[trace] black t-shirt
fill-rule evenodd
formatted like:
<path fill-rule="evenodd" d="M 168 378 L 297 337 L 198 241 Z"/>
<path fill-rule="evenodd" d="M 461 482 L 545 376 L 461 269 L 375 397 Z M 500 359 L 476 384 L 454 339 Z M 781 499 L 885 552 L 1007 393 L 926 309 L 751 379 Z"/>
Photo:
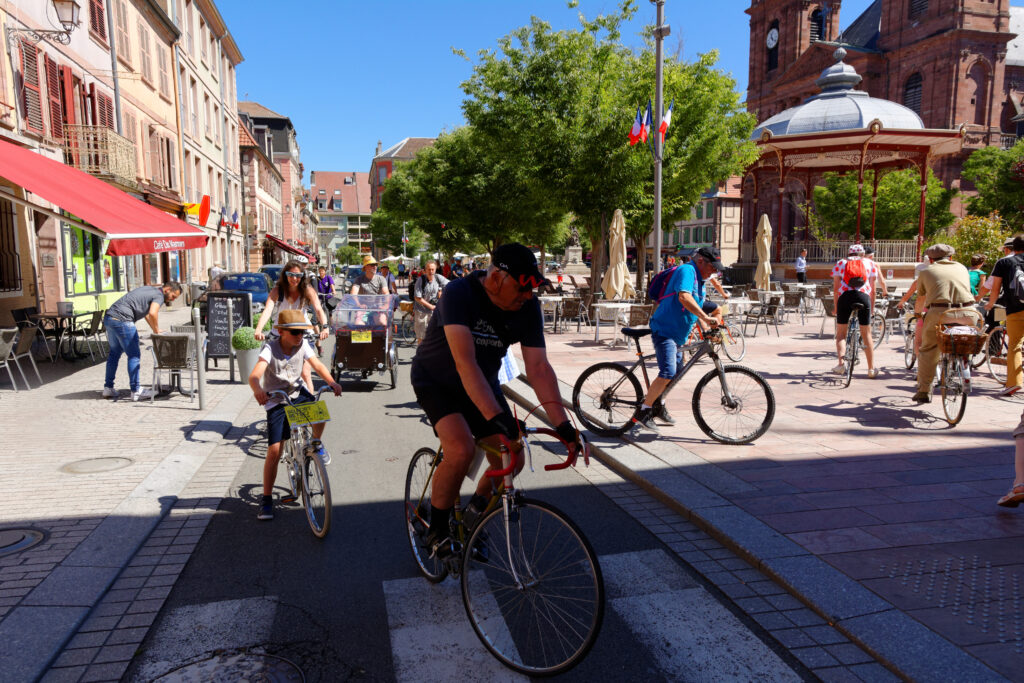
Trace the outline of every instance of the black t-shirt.
<path fill-rule="evenodd" d="M 1001 258 L 997 261 L 991 275 L 1000 278 L 1002 290 L 998 302 L 1006 307 L 1006 313 L 1011 314 L 1024 311 L 1024 305 L 1010 291 L 1012 281 L 1018 268 L 1024 267 L 1024 254 L 1015 254 Z"/>
<path fill-rule="evenodd" d="M 518 311 L 504 311 L 495 306 L 488 297 L 482 283 L 485 272 L 476 271 L 447 285 L 431 318 L 424 338 L 418 348 L 412 364 L 411 384 L 418 387 L 445 386 L 461 386 L 461 381 L 443 329 L 445 325 L 463 325 L 469 328 L 474 340 L 477 363 L 491 386 L 497 386 L 497 376 L 508 347 L 517 342 L 526 347 L 544 348 L 543 321 L 539 300 L 532 298 Z"/>

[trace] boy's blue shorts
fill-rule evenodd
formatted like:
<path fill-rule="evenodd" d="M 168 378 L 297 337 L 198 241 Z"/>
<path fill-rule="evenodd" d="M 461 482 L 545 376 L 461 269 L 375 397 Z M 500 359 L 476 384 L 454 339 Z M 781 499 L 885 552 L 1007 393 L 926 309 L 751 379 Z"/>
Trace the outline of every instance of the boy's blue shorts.
<path fill-rule="evenodd" d="M 287 404 L 281 403 L 267 411 L 268 441 L 268 446 L 271 446 L 284 440 L 290 437 L 290 425 L 285 412 L 285 408 Z M 316 399 L 305 387 L 301 387 L 298 398 L 293 399 L 293 403 L 299 403 L 312 402 Z"/>

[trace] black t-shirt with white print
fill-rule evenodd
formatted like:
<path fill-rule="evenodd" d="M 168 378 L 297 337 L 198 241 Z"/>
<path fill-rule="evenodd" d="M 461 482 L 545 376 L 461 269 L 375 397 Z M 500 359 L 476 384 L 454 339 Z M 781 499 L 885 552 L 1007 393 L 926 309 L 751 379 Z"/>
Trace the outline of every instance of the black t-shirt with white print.
<path fill-rule="evenodd" d="M 484 271 L 475 271 L 465 278 L 454 280 L 445 288 L 412 363 L 411 382 L 414 387 L 451 386 L 458 387 L 462 385 L 443 327 L 447 325 L 463 325 L 469 328 L 473 336 L 477 362 L 488 382 L 494 387 L 498 385 L 497 376 L 508 347 L 517 342 L 527 347 L 544 348 L 543 320 L 539 301 L 533 297 L 518 311 L 504 311 L 491 302 L 483 286 Z"/>

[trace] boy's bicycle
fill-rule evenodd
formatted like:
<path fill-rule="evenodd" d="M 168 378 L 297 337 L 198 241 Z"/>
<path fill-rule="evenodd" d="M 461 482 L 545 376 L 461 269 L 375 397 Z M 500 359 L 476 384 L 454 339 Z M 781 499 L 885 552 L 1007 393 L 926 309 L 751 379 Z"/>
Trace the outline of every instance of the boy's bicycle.
<path fill-rule="evenodd" d="M 323 385 L 316 394 L 316 402 L 295 404 L 284 391 L 276 390 L 267 393 L 271 396 L 279 396 L 288 405 L 285 409 L 289 421 L 291 432 L 290 438 L 282 442 L 281 459 L 287 473 L 292 497 L 301 497 L 310 528 L 317 538 L 325 537 L 329 529 L 331 518 L 331 490 L 324 460 L 328 460 L 329 456 L 322 459 L 316 454 L 312 445 L 311 425 L 330 420 L 326 405 L 319 399 L 323 392 L 331 388 Z"/>
<path fill-rule="evenodd" d="M 547 503 L 525 497 L 512 481 L 530 447 L 528 436 L 540 433 L 558 438 L 553 429 L 525 428 L 512 451 L 478 442 L 476 458 L 468 476 L 472 480 L 486 453 L 501 455 L 503 469 L 484 472 L 495 483 L 486 508 L 474 520 L 457 499 L 451 522 L 452 554 L 442 559 L 432 555 L 426 539 L 429 528 L 431 479 L 444 454 L 427 447 L 417 450 L 409 466 L 405 486 L 405 520 L 412 551 L 421 573 L 431 582 L 440 582 L 449 574 L 460 577 L 463 600 L 469 620 L 485 647 L 504 665 L 529 676 L 545 676 L 565 672 L 582 660 L 595 642 L 602 623 L 605 598 L 603 580 L 597 557 L 584 535 L 566 515 Z M 574 466 L 578 453 L 562 463 L 545 466 L 546 471 Z M 584 461 L 589 461 L 584 440 Z"/>
<path fill-rule="evenodd" d="M 717 327 L 704 331 L 704 339 L 680 347 L 682 353 L 693 353 L 665 388 L 662 396 L 667 395 L 687 372 L 705 355 L 710 357 L 715 367 L 698 381 L 693 393 L 692 408 L 696 423 L 705 434 L 718 441 L 731 444 L 749 443 L 765 433 L 774 418 L 775 402 L 772 390 L 760 374 L 744 366 L 722 364 L 717 350 L 723 343 L 722 331 Z M 633 419 L 639 412 L 650 381 L 645 361 L 655 358 L 655 354 L 643 355 L 639 339 L 652 333 L 648 328 L 623 328 L 621 333 L 635 341 L 637 360 L 628 368 L 613 362 L 602 362 L 587 368 L 576 381 L 573 391 L 572 402 L 576 415 L 589 430 L 603 436 L 615 436 L 626 432 L 634 423 Z M 636 375 L 637 367 L 641 370 L 645 384 L 642 388 Z"/>

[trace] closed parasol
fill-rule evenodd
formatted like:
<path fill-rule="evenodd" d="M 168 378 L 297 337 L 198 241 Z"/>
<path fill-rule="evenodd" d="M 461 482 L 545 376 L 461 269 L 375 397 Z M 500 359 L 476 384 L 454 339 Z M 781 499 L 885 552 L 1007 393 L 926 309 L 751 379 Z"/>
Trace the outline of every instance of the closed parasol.
<path fill-rule="evenodd" d="M 624 217 L 621 209 L 617 209 L 613 215 L 609 236 L 609 265 L 602 286 L 606 300 L 629 298 L 635 297 L 635 289 L 630 281 L 626 258 L 626 235 Z"/>
<path fill-rule="evenodd" d="M 772 273 L 771 260 L 771 246 L 772 230 L 767 214 L 761 214 L 756 233 L 756 246 L 758 254 L 758 262 L 755 274 L 755 284 L 759 290 L 769 290 L 771 286 L 770 277 Z"/>

